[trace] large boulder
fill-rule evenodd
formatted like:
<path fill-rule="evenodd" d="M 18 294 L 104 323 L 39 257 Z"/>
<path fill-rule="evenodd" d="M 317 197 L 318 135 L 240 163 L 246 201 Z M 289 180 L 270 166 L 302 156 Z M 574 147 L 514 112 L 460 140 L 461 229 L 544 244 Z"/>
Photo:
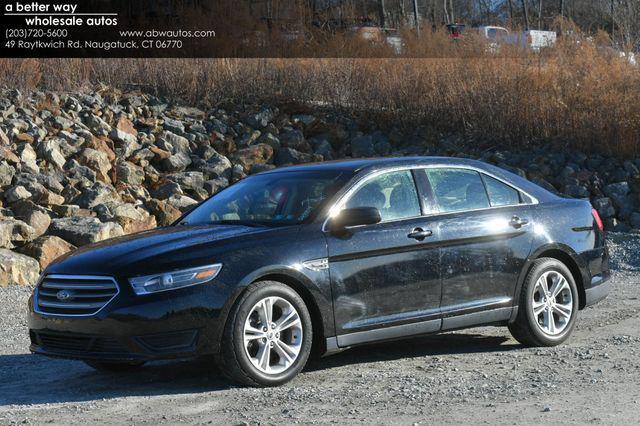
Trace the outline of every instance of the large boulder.
<path fill-rule="evenodd" d="M 266 144 L 258 144 L 242 149 L 235 152 L 230 156 L 231 160 L 243 166 L 244 170 L 249 171 L 255 164 L 264 164 L 270 161 L 273 156 L 273 148 Z"/>
<path fill-rule="evenodd" d="M 12 205 L 12 210 L 15 214 L 15 217 L 23 221 L 34 229 L 36 236 L 41 236 L 46 232 L 51 222 L 51 219 L 48 211 L 44 208 L 28 200 L 23 200 Z"/>
<path fill-rule="evenodd" d="M 177 208 L 168 203 L 168 202 L 155 199 L 150 199 L 145 203 L 145 207 L 154 215 L 157 220 L 158 226 L 168 226 L 175 222 L 183 213 Z"/>
<path fill-rule="evenodd" d="M 145 175 L 143 167 L 134 164 L 128 161 L 119 161 L 116 165 L 116 173 L 118 182 L 123 182 L 129 185 L 138 186 L 143 184 L 145 177 Z"/>
<path fill-rule="evenodd" d="M 89 217 L 66 217 L 68 218 L 53 219 L 49 230 L 49 234 L 57 236 L 77 246 L 81 246 L 124 235 L 124 231 L 120 225 L 112 222 L 102 223 L 97 218 Z"/>
<path fill-rule="evenodd" d="M 185 152 L 179 152 L 162 161 L 162 169 L 167 172 L 172 173 L 184 171 L 191 163 L 191 158 Z"/>
<path fill-rule="evenodd" d="M 46 236 L 42 236 L 20 248 L 21 253 L 37 260 L 42 270 L 44 270 L 51 262 L 70 251 L 76 249 L 73 245 L 56 236 L 50 235 Z"/>
<path fill-rule="evenodd" d="M 5 187 L 11 184 L 15 173 L 15 169 L 4 161 L 0 161 L 0 188 Z"/>
<path fill-rule="evenodd" d="M 24 222 L 16 219 L 7 218 L 0 220 L 0 247 L 9 248 L 13 248 L 15 243 L 20 244 L 31 241 L 37 237 L 37 233 L 35 229 Z"/>
<path fill-rule="evenodd" d="M 123 204 L 113 208 L 112 211 L 114 219 L 123 229 L 125 234 L 134 233 L 156 228 L 157 226 L 156 218 L 152 216 L 144 209 L 136 207 L 131 204 Z"/>
<path fill-rule="evenodd" d="M 109 171 L 111 170 L 112 166 L 108 156 L 105 152 L 100 151 L 90 148 L 85 148 L 81 153 L 78 159 L 81 164 L 88 167 L 96 172 L 97 179 L 98 179 L 106 183 L 111 183 L 111 180 L 109 176 Z"/>
<path fill-rule="evenodd" d="M 0 249 L 0 286 L 6 286 L 10 284 L 27 285 L 32 285 L 36 283 L 40 272 L 40 266 L 37 260 L 30 257 L 4 249 Z"/>

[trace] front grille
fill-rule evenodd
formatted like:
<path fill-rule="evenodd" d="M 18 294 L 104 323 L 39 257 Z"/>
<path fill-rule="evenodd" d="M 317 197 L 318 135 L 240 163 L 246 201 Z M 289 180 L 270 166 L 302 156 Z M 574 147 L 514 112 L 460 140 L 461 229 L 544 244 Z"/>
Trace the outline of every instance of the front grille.
<path fill-rule="evenodd" d="M 96 337 L 67 333 L 36 332 L 32 331 L 30 334 L 32 343 L 39 346 L 47 351 L 72 354 L 75 353 L 89 353 L 110 355 L 113 354 L 126 354 L 128 351 L 126 347 L 113 338 L 103 337 Z"/>
<path fill-rule="evenodd" d="M 36 291 L 35 304 L 37 312 L 48 314 L 82 316 L 94 315 L 113 299 L 119 292 L 118 287 L 114 279 L 110 277 L 51 275 L 43 278 Z"/>

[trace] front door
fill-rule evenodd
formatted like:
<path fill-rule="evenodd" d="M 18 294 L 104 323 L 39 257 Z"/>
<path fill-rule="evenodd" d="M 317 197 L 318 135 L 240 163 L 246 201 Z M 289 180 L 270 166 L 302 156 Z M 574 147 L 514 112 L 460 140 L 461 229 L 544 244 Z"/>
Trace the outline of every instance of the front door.
<path fill-rule="evenodd" d="M 385 173 L 368 179 L 361 184 L 346 203 L 345 208 L 366 207 L 375 207 L 381 212 L 382 222 L 378 224 L 351 228 L 347 235 L 327 235 L 336 327 L 339 346 L 346 346 L 367 341 L 392 338 L 397 334 L 418 334 L 440 330 L 439 308 L 441 295 L 439 263 L 439 250 L 435 244 L 438 238 L 437 229 L 433 229 L 429 220 L 423 216 L 413 173 L 408 170 Z M 431 231 L 432 235 L 427 237 L 415 231 Z"/>

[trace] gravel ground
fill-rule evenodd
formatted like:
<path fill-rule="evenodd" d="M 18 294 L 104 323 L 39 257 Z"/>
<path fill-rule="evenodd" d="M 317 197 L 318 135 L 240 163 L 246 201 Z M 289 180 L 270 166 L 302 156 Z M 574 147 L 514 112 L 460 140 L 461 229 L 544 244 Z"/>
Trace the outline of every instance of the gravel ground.
<path fill-rule="evenodd" d="M 485 423 L 489 424 L 570 423 L 639 424 L 640 417 L 640 238 L 629 235 L 613 235 L 611 244 L 614 290 L 610 297 L 595 307 L 582 311 L 573 338 L 558 348 L 526 349 L 512 339 L 505 328 L 479 328 L 429 337 L 357 348 L 337 355 L 312 362 L 293 383 L 274 389 L 238 388 L 222 378 L 209 359 L 186 362 L 152 364 L 134 373 L 118 375 L 98 373 L 78 362 L 55 360 L 28 354 L 28 340 L 25 316 L 26 302 L 30 289 L 23 287 L 0 288 L 0 424 L 82 424 L 87 422 L 153 424 L 195 423 L 200 424 L 352 423 L 381 424 Z"/>

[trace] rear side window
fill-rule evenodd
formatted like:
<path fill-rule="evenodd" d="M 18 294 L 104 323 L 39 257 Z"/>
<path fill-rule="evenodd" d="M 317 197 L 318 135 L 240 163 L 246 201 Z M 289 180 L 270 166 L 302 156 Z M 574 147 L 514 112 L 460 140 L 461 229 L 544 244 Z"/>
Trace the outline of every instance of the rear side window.
<path fill-rule="evenodd" d="M 492 207 L 505 206 L 518 205 L 521 201 L 519 192 L 515 189 L 498 180 L 483 174 L 483 177 Z"/>
<path fill-rule="evenodd" d="M 440 212 L 444 213 L 487 208 L 491 206 L 481 177 L 479 173 L 471 170 L 455 169 L 428 169 L 426 172 Z"/>

